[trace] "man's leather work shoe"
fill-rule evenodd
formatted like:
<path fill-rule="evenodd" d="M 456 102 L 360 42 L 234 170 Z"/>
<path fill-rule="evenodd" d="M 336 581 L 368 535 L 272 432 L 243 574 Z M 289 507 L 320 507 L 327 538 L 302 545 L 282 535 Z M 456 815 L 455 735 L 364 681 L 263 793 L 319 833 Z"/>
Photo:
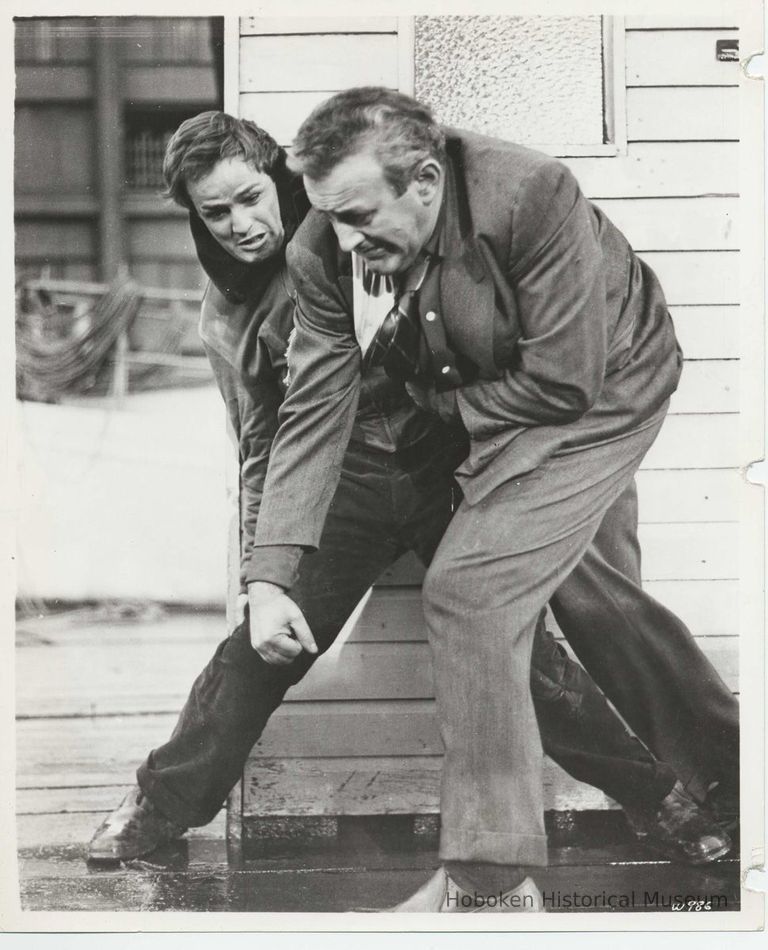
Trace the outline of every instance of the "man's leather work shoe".
<path fill-rule="evenodd" d="M 515 889 L 502 893 L 482 894 L 478 892 L 468 892 L 459 887 L 449 876 L 444 867 L 440 867 L 430 879 L 411 897 L 385 912 L 448 913 L 484 913 L 540 912 L 544 910 L 541 894 L 532 879 L 527 877 Z"/>
<path fill-rule="evenodd" d="M 625 807 L 624 811 L 631 828 L 640 841 L 673 860 L 698 865 L 713 862 L 727 854 L 731 849 L 731 841 L 728 835 L 707 811 L 696 803 L 678 780 L 670 792 L 662 801 L 656 811 L 636 809 Z"/>
<path fill-rule="evenodd" d="M 89 844 L 88 858 L 95 861 L 128 860 L 147 854 L 184 834 L 186 828 L 171 821 L 160 813 L 137 785 L 132 787 L 119 806 L 99 826 Z"/>

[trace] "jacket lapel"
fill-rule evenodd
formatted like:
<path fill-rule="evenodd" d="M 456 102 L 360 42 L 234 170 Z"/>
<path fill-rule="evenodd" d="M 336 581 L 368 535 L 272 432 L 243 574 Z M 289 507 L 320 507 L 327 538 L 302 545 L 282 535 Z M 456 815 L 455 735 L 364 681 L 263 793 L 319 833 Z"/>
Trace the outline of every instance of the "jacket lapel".
<path fill-rule="evenodd" d="M 338 248 L 338 281 L 339 287 L 346 303 L 347 311 L 350 315 L 354 315 L 354 298 L 351 259 L 351 254 L 341 252 Z"/>
<path fill-rule="evenodd" d="M 444 231 L 444 257 L 440 271 L 440 296 L 445 325 L 450 344 L 477 364 L 481 377 L 492 378 L 498 375 L 494 359 L 494 284 L 472 231 L 472 223 L 463 178 L 460 143 L 452 140 L 449 145 L 446 180 L 446 201 Z"/>

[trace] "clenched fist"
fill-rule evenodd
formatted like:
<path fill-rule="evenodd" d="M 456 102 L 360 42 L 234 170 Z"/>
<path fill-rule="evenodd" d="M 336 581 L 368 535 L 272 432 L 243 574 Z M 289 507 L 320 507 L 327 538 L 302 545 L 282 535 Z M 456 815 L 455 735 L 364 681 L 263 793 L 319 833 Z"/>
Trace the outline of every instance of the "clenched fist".
<path fill-rule="evenodd" d="M 309 627 L 300 609 L 279 586 L 266 582 L 254 582 L 248 586 L 251 644 L 265 662 L 275 665 L 288 665 L 303 651 L 316 655 L 318 649 Z"/>

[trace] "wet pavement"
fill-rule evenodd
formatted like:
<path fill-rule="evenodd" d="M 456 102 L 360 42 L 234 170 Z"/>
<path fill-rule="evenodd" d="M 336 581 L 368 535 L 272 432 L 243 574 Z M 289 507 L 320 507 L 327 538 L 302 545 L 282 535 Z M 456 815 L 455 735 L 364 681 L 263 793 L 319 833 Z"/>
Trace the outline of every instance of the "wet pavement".
<path fill-rule="evenodd" d="M 86 863 L 84 843 L 23 848 L 19 853 L 22 903 L 25 910 L 114 911 L 333 912 L 390 907 L 417 889 L 438 863 L 435 837 L 428 835 L 422 840 L 376 820 L 361 819 L 343 824 L 338 837 L 324 841 L 257 840 L 228 845 L 223 838 L 190 837 L 163 848 L 146 859 L 122 863 Z M 617 816 L 601 828 L 551 829 L 550 867 L 535 872 L 549 912 L 686 911 L 739 910 L 739 862 L 727 859 L 703 868 L 693 868 L 656 858 L 630 838 Z"/>
<path fill-rule="evenodd" d="M 23 618 L 17 632 L 17 728 L 16 761 L 18 854 L 21 904 L 26 911 L 115 911 L 334 912 L 391 907 L 417 889 L 438 864 L 436 816 L 339 817 L 339 822 L 273 815 L 246 825 L 246 840 L 227 840 L 223 811 L 207 828 L 191 830 L 185 838 L 143 860 L 120 864 L 93 864 L 86 861 L 87 842 L 104 817 L 122 799 L 141 759 L 169 734 L 190 683 L 222 635 L 223 617 L 215 613 L 166 611 L 144 606 L 104 605 L 61 614 Z M 550 912 L 570 912 L 738 910 L 739 906 L 739 865 L 735 857 L 698 869 L 660 859 L 634 841 L 619 811 L 572 810 L 548 813 L 550 866 L 534 874 Z M 323 828 L 328 837 L 310 837 Z"/>

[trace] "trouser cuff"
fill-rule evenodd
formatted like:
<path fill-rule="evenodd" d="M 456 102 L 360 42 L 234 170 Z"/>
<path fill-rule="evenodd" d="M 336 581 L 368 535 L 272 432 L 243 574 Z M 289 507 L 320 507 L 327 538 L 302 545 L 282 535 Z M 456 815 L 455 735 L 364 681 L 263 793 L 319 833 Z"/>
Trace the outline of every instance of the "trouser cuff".
<path fill-rule="evenodd" d="M 209 823 L 220 809 L 220 804 L 212 814 L 201 814 L 168 789 L 152 774 L 149 760 L 138 767 L 136 775 L 137 783 L 142 791 L 151 801 L 153 805 L 167 819 L 185 828 L 204 826 Z"/>
<path fill-rule="evenodd" d="M 453 829 L 442 827 L 439 857 L 442 861 L 481 862 L 504 865 L 519 865 L 546 866 L 548 862 L 547 843 L 546 835 L 528 835 L 504 833 L 480 829 L 463 828 Z"/>

